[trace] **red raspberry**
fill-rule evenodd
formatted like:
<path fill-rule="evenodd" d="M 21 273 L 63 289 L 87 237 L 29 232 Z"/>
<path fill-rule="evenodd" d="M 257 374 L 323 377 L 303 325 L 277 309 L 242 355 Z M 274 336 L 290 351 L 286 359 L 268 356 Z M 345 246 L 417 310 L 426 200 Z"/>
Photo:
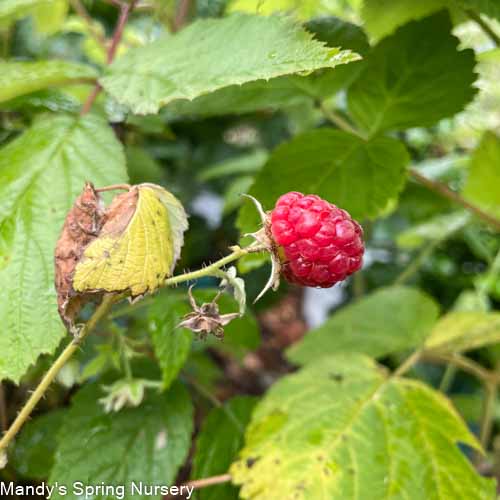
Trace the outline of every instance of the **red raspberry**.
<path fill-rule="evenodd" d="M 285 277 L 288 281 L 302 285 L 327 288 L 343 280 L 348 276 L 361 268 L 364 249 L 362 228 L 347 212 L 315 195 L 306 195 L 296 192 L 289 192 L 279 198 L 271 215 L 270 229 L 273 239 L 282 249 L 285 257 L 282 268 Z"/>

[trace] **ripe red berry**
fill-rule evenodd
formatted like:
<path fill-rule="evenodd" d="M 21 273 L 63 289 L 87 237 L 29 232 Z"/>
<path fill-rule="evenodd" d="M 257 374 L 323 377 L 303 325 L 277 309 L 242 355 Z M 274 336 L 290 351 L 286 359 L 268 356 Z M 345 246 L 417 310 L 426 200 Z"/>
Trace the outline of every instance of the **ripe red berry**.
<path fill-rule="evenodd" d="M 282 266 L 283 274 L 288 281 L 302 285 L 329 288 L 361 268 L 364 250 L 363 231 L 360 225 L 345 211 L 315 195 L 306 195 L 296 192 L 289 192 L 279 198 L 271 214 L 270 229 L 274 242 L 282 247 L 284 256 Z"/>

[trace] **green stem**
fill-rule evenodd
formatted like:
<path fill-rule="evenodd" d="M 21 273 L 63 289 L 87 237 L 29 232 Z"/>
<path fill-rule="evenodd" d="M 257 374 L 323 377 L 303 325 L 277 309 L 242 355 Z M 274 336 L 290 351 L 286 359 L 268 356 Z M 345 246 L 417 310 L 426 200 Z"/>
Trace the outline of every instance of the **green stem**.
<path fill-rule="evenodd" d="M 397 377 L 401 376 L 411 369 L 420 359 L 422 354 L 421 351 L 415 351 L 394 371 L 392 375 L 393 377 Z"/>
<path fill-rule="evenodd" d="M 493 42 L 497 47 L 500 47 L 500 37 L 491 27 L 485 20 L 480 16 L 481 15 L 470 9 L 465 10 L 468 17 L 478 24 L 485 33 Z"/>
<path fill-rule="evenodd" d="M 439 195 L 446 198 L 451 201 L 462 206 L 487 223 L 498 232 L 500 232 L 500 220 L 493 216 L 485 212 L 477 206 L 469 202 L 460 195 L 441 182 L 435 181 L 428 178 L 423 175 L 418 171 L 414 169 L 409 169 L 409 175 L 425 187 Z"/>
<path fill-rule="evenodd" d="M 173 286 L 181 283 L 198 279 L 202 277 L 216 275 L 220 268 L 248 254 L 253 253 L 261 252 L 266 250 L 265 245 L 253 244 L 243 249 L 237 246 L 231 247 L 232 253 L 221 259 L 199 270 L 172 277 L 165 280 L 164 286 Z"/>
<path fill-rule="evenodd" d="M 486 449 L 490 439 L 493 422 L 494 411 L 497 399 L 497 385 L 493 382 L 484 384 L 485 395 L 483 411 L 480 427 L 480 441 L 483 449 Z"/>
<path fill-rule="evenodd" d="M 439 390 L 445 394 L 448 392 L 458 370 L 456 366 L 451 364 L 447 364 L 447 365 L 439 386 Z"/>
<path fill-rule="evenodd" d="M 328 108 L 325 104 L 321 102 L 319 106 L 325 118 L 335 125 L 340 129 L 350 133 L 364 140 L 368 139 L 361 133 L 361 132 L 354 127 L 345 119 L 335 111 Z"/>
<path fill-rule="evenodd" d="M 500 375 L 484 368 L 479 364 L 470 359 L 459 354 L 449 354 L 428 352 L 424 352 L 421 360 L 432 363 L 448 363 L 453 365 L 459 369 L 477 378 L 485 384 L 496 384 L 500 383 Z"/>
<path fill-rule="evenodd" d="M 396 278 L 393 283 L 393 285 L 399 285 L 403 284 L 410 278 L 418 271 L 425 260 L 434 250 L 439 244 L 442 240 L 437 240 L 432 242 L 428 245 L 423 248 L 420 252 L 412 261 Z"/>
<path fill-rule="evenodd" d="M 79 335 L 72 340 L 52 365 L 26 403 L 10 427 L 0 441 L 0 456 L 6 451 L 10 443 L 18 433 L 36 406 L 56 377 L 62 368 L 78 349 L 81 343 L 90 332 L 95 328 L 97 324 L 108 312 L 117 298 L 116 296 L 110 295 L 106 295 L 101 303 L 97 308 L 92 316 L 79 333 Z"/>

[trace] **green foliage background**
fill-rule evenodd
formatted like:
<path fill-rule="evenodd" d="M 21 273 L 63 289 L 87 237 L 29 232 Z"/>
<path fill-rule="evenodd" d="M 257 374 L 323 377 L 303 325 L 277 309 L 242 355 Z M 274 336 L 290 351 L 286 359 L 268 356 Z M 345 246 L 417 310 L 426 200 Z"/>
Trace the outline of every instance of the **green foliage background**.
<path fill-rule="evenodd" d="M 303 325 L 303 311 L 311 294 L 283 284 L 278 292 L 249 307 L 243 317 L 227 326 L 224 341 L 198 339 L 177 324 L 189 310 L 186 287 L 164 290 L 133 305 L 119 304 L 66 367 L 8 452 L 9 464 L 0 471 L 0 481 L 22 484 L 84 482 L 174 484 L 226 473 L 224 483 L 196 491 L 197 499 L 494 499 L 500 474 L 498 385 L 500 381 L 500 237 L 500 8 L 495 0 L 144 0 L 139 2 L 127 23 L 113 63 L 106 65 L 106 54 L 117 20 L 117 6 L 102 0 L 4 0 L 0 2 L 0 332 L 0 423 L 4 431 L 44 372 L 69 341 L 57 312 L 52 255 L 65 215 L 87 179 L 100 186 L 126 182 L 155 182 L 175 193 L 192 216 L 177 273 L 214 261 L 260 224 L 254 208 L 239 195 L 249 192 L 269 211 L 279 195 L 292 190 L 315 193 L 348 210 L 364 226 L 367 251 L 362 272 L 321 296 L 335 298 L 327 319 L 295 336 L 286 321 L 271 329 L 268 317 L 281 317 L 283 304 L 296 299 L 295 321 Z M 251 302 L 268 279 L 269 262 L 253 255 L 237 263 Z M 200 279 L 194 295 L 200 304 L 215 295 L 216 279 Z M 79 114 L 90 92 L 101 89 L 89 113 Z M 222 313 L 239 308 L 232 297 L 221 297 Z"/>

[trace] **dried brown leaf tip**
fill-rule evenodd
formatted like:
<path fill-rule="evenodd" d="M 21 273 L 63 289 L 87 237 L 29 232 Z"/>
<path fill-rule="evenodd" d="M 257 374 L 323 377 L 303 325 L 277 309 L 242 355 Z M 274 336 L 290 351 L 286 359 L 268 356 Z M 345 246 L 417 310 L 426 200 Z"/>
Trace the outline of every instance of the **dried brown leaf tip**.
<path fill-rule="evenodd" d="M 56 246 L 55 255 L 55 284 L 58 295 L 58 307 L 60 316 L 67 327 L 71 327 L 75 317 L 83 305 L 88 301 L 88 297 L 83 297 L 75 293 L 72 283 L 74 271 L 87 245 L 96 238 L 102 228 L 104 215 L 104 206 L 100 197 L 92 183 L 86 182 L 81 195 L 77 198 L 67 216 L 59 239 Z"/>
<path fill-rule="evenodd" d="M 204 339 L 209 333 L 220 339 L 224 337 L 224 327 L 233 320 L 240 317 L 240 313 L 220 314 L 217 301 L 220 296 L 220 291 L 210 303 L 204 303 L 200 306 L 198 306 L 192 294 L 192 290 L 193 286 L 190 286 L 188 293 L 189 299 L 193 312 L 187 314 L 178 326 L 187 328 L 198 334 L 200 339 Z"/>

